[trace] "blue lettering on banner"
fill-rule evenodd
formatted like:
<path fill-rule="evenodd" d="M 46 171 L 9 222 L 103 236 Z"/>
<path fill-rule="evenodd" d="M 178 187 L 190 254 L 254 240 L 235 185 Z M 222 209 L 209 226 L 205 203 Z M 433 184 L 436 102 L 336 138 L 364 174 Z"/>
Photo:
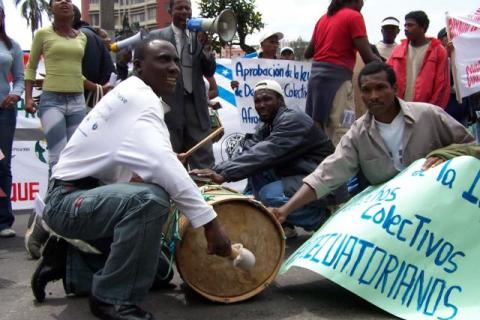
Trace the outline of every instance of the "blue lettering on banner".
<path fill-rule="evenodd" d="M 293 78 L 299 80 L 303 82 L 307 82 L 310 76 L 310 72 L 305 70 L 304 65 L 297 66 L 296 64 L 293 64 L 293 69 L 289 63 L 286 67 L 281 66 L 280 64 L 276 64 L 272 66 L 266 66 L 259 63 L 255 66 L 245 68 L 242 61 L 238 61 L 235 65 L 235 73 L 236 77 L 241 77 L 245 82 L 248 77 L 269 78 Z"/>
<path fill-rule="evenodd" d="M 421 313 L 427 316 L 433 316 L 439 319 L 446 320 L 455 319 L 458 313 L 458 308 L 455 304 L 455 297 L 462 292 L 462 287 L 456 284 L 448 283 L 445 279 L 429 276 L 420 266 L 402 259 L 379 246 L 367 241 L 346 233 L 321 234 L 312 241 L 307 251 L 298 252 L 295 257 L 315 263 L 320 263 L 327 268 L 339 271 L 357 279 L 359 285 L 368 286 L 389 298 L 407 307 L 411 306 Z M 454 246 L 442 238 L 435 240 L 434 233 L 427 230 L 429 235 L 424 241 L 427 245 L 426 257 L 432 256 L 436 265 L 444 265 L 454 252 Z M 416 238 L 424 226 L 431 221 L 424 217 L 418 216 Z M 456 255 L 465 256 L 462 252 L 457 251 Z M 456 272 L 456 264 L 454 270 L 451 265 L 450 272 Z M 384 209 L 384 217 L 389 216 Z M 444 307 L 440 313 L 440 305 Z M 434 256 L 435 251 L 440 253 Z M 426 238 L 422 235 L 420 239 Z"/>
<path fill-rule="evenodd" d="M 468 190 L 462 193 L 462 198 L 474 205 L 480 205 L 479 199 L 473 193 L 480 179 L 480 170 L 479 170 L 476 175 L 473 181 L 473 182 Z"/>
<path fill-rule="evenodd" d="M 448 160 L 443 166 L 436 180 L 437 181 L 441 183 L 442 185 L 447 186 L 451 189 L 452 189 L 456 176 L 456 171 L 453 169 L 448 169 L 449 166 L 452 160 Z"/>
<path fill-rule="evenodd" d="M 379 201 L 362 212 L 360 218 L 364 220 L 369 221 L 381 227 L 389 235 L 394 237 L 401 242 L 406 243 L 410 234 L 411 235 L 409 243 L 407 245 L 419 252 L 422 252 L 427 258 L 432 256 L 435 264 L 443 269 L 447 273 L 452 273 L 456 271 L 458 267 L 457 260 L 465 257 L 465 253 L 461 251 L 456 250 L 453 244 L 445 239 L 439 237 L 432 231 L 426 227 L 432 220 L 428 218 L 417 214 L 414 221 L 402 217 L 402 214 L 396 212 L 396 205 L 384 207 Z M 406 231 L 407 229 L 411 232 Z"/>
<path fill-rule="evenodd" d="M 382 201 L 386 201 L 390 202 L 396 200 L 397 196 L 397 191 L 401 190 L 400 189 L 399 187 L 390 188 L 382 187 L 381 189 L 368 195 L 362 202 L 363 203 Z"/>
<path fill-rule="evenodd" d="M 250 87 L 246 82 L 244 85 L 244 97 L 251 97 L 249 96 L 253 97 L 254 95 L 254 88 Z"/>
<path fill-rule="evenodd" d="M 294 72 L 294 78 L 303 81 L 308 81 L 310 74 L 310 72 L 305 71 L 303 65 L 300 66 L 300 70 L 297 70 L 297 66 L 295 65 L 294 64 L 294 69 L 293 74 Z"/>
<path fill-rule="evenodd" d="M 256 124 L 260 121 L 259 120 L 258 116 L 255 115 L 254 116 L 252 107 L 245 107 L 247 108 L 242 108 L 241 114 L 242 120 L 243 123 Z"/>
<path fill-rule="evenodd" d="M 243 78 L 244 82 L 248 77 L 258 77 L 281 78 L 285 78 L 285 68 L 278 66 L 270 67 L 262 66 L 261 64 L 257 64 L 257 66 L 249 68 L 244 68 L 243 63 L 241 62 L 236 62 L 235 68 L 236 76 Z"/>
<path fill-rule="evenodd" d="M 284 93 L 285 97 L 290 98 L 305 99 L 307 96 L 307 89 L 306 85 L 302 84 L 298 89 L 295 84 L 296 83 L 287 83 L 284 87 Z"/>
<path fill-rule="evenodd" d="M 418 176 L 422 177 L 426 175 L 425 174 L 424 170 L 416 170 L 418 171 L 414 171 L 412 174 L 412 176 Z"/>

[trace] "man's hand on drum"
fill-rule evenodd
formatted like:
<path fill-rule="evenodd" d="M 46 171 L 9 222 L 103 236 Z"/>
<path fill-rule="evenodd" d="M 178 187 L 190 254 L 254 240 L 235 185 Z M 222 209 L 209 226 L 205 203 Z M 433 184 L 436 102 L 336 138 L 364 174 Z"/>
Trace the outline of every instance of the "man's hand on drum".
<path fill-rule="evenodd" d="M 286 219 L 288 215 L 288 213 L 281 207 L 278 208 L 268 207 L 267 210 L 276 217 L 279 222 L 281 223 L 285 222 Z"/>
<path fill-rule="evenodd" d="M 217 217 L 205 225 L 204 226 L 204 232 L 208 247 L 207 248 L 207 254 L 213 254 L 224 257 L 229 257 L 231 254 L 231 243 L 223 228 L 219 222 Z"/>
<path fill-rule="evenodd" d="M 221 184 L 225 182 L 225 178 L 221 175 L 210 169 L 194 169 L 189 172 L 189 174 L 194 175 L 196 176 L 210 179 L 217 184 Z"/>

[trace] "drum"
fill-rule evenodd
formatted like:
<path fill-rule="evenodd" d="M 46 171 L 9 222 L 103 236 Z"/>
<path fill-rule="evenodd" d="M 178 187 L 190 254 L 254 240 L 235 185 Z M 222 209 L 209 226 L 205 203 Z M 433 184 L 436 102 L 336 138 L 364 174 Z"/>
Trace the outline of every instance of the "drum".
<path fill-rule="evenodd" d="M 218 302 L 231 303 L 245 300 L 257 294 L 267 287 L 276 276 L 283 261 L 285 250 L 285 242 L 282 228 L 273 215 L 268 212 L 262 204 L 245 196 L 227 188 L 215 185 L 208 185 L 200 188 L 208 203 L 212 205 L 216 212 L 220 221 L 232 243 L 240 243 L 254 254 L 256 258 L 255 266 L 249 270 L 245 270 L 234 267 L 230 259 L 207 254 L 207 243 L 204 236 L 203 228 L 193 229 L 186 218 L 182 216 L 179 220 L 179 231 L 181 238 L 180 242 L 176 245 L 175 254 L 177 268 L 182 278 L 193 290 L 210 300 Z"/>

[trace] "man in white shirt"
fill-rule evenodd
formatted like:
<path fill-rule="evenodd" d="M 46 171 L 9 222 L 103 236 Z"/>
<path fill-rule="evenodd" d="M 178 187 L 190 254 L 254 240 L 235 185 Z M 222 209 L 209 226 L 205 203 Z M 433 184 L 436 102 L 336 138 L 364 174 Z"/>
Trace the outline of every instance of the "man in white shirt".
<path fill-rule="evenodd" d="M 194 228 L 204 226 L 209 253 L 227 257 L 230 253 L 230 242 L 218 221 L 213 208 L 206 203 L 199 190 L 173 152 L 164 118 L 167 107 L 159 96 L 174 91 L 179 73 L 177 53 L 173 45 L 163 40 L 148 40 L 139 44 L 135 50 L 134 65 L 135 75 L 122 82 L 101 100 L 80 125 L 62 153 L 59 161 L 53 170 L 43 219 L 54 232 L 66 238 L 79 239 L 95 244 L 108 242 L 104 249 L 98 248 L 109 256 L 104 265 L 91 277 L 90 308 L 93 314 L 102 319 L 153 319 L 152 315 L 136 306 L 143 298 L 151 286 L 157 270 L 158 257 L 160 252 L 160 232 L 170 209 L 170 198 L 186 216 Z M 41 302 L 45 297 L 45 287 L 48 282 L 62 278 L 67 293 L 74 293 L 78 286 L 86 285 L 84 275 L 75 273 L 79 270 L 77 265 L 71 265 L 70 251 L 76 249 L 68 247 L 69 258 L 65 267 L 65 255 L 59 254 L 66 245 L 50 240 L 45 247 L 42 258 L 32 278 L 32 289 L 37 301 Z"/>
<path fill-rule="evenodd" d="M 386 60 L 389 58 L 393 50 L 397 44 L 395 41 L 396 38 L 399 33 L 400 29 L 399 30 L 400 23 L 398 19 L 394 17 L 387 17 L 382 20 L 381 25 L 382 40 L 377 43 L 376 46 L 381 56 Z"/>

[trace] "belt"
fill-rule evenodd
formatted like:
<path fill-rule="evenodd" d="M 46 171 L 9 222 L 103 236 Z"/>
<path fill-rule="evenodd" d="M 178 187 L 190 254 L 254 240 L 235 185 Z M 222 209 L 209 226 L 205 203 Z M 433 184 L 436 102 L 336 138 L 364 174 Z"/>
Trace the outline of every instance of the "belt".
<path fill-rule="evenodd" d="M 87 178 L 83 178 L 75 180 L 71 180 L 67 181 L 68 180 L 53 179 L 52 182 L 53 187 L 61 186 L 65 186 L 72 187 L 80 189 L 90 189 L 99 186 L 100 184 L 98 179 L 91 177 L 85 177 Z"/>

